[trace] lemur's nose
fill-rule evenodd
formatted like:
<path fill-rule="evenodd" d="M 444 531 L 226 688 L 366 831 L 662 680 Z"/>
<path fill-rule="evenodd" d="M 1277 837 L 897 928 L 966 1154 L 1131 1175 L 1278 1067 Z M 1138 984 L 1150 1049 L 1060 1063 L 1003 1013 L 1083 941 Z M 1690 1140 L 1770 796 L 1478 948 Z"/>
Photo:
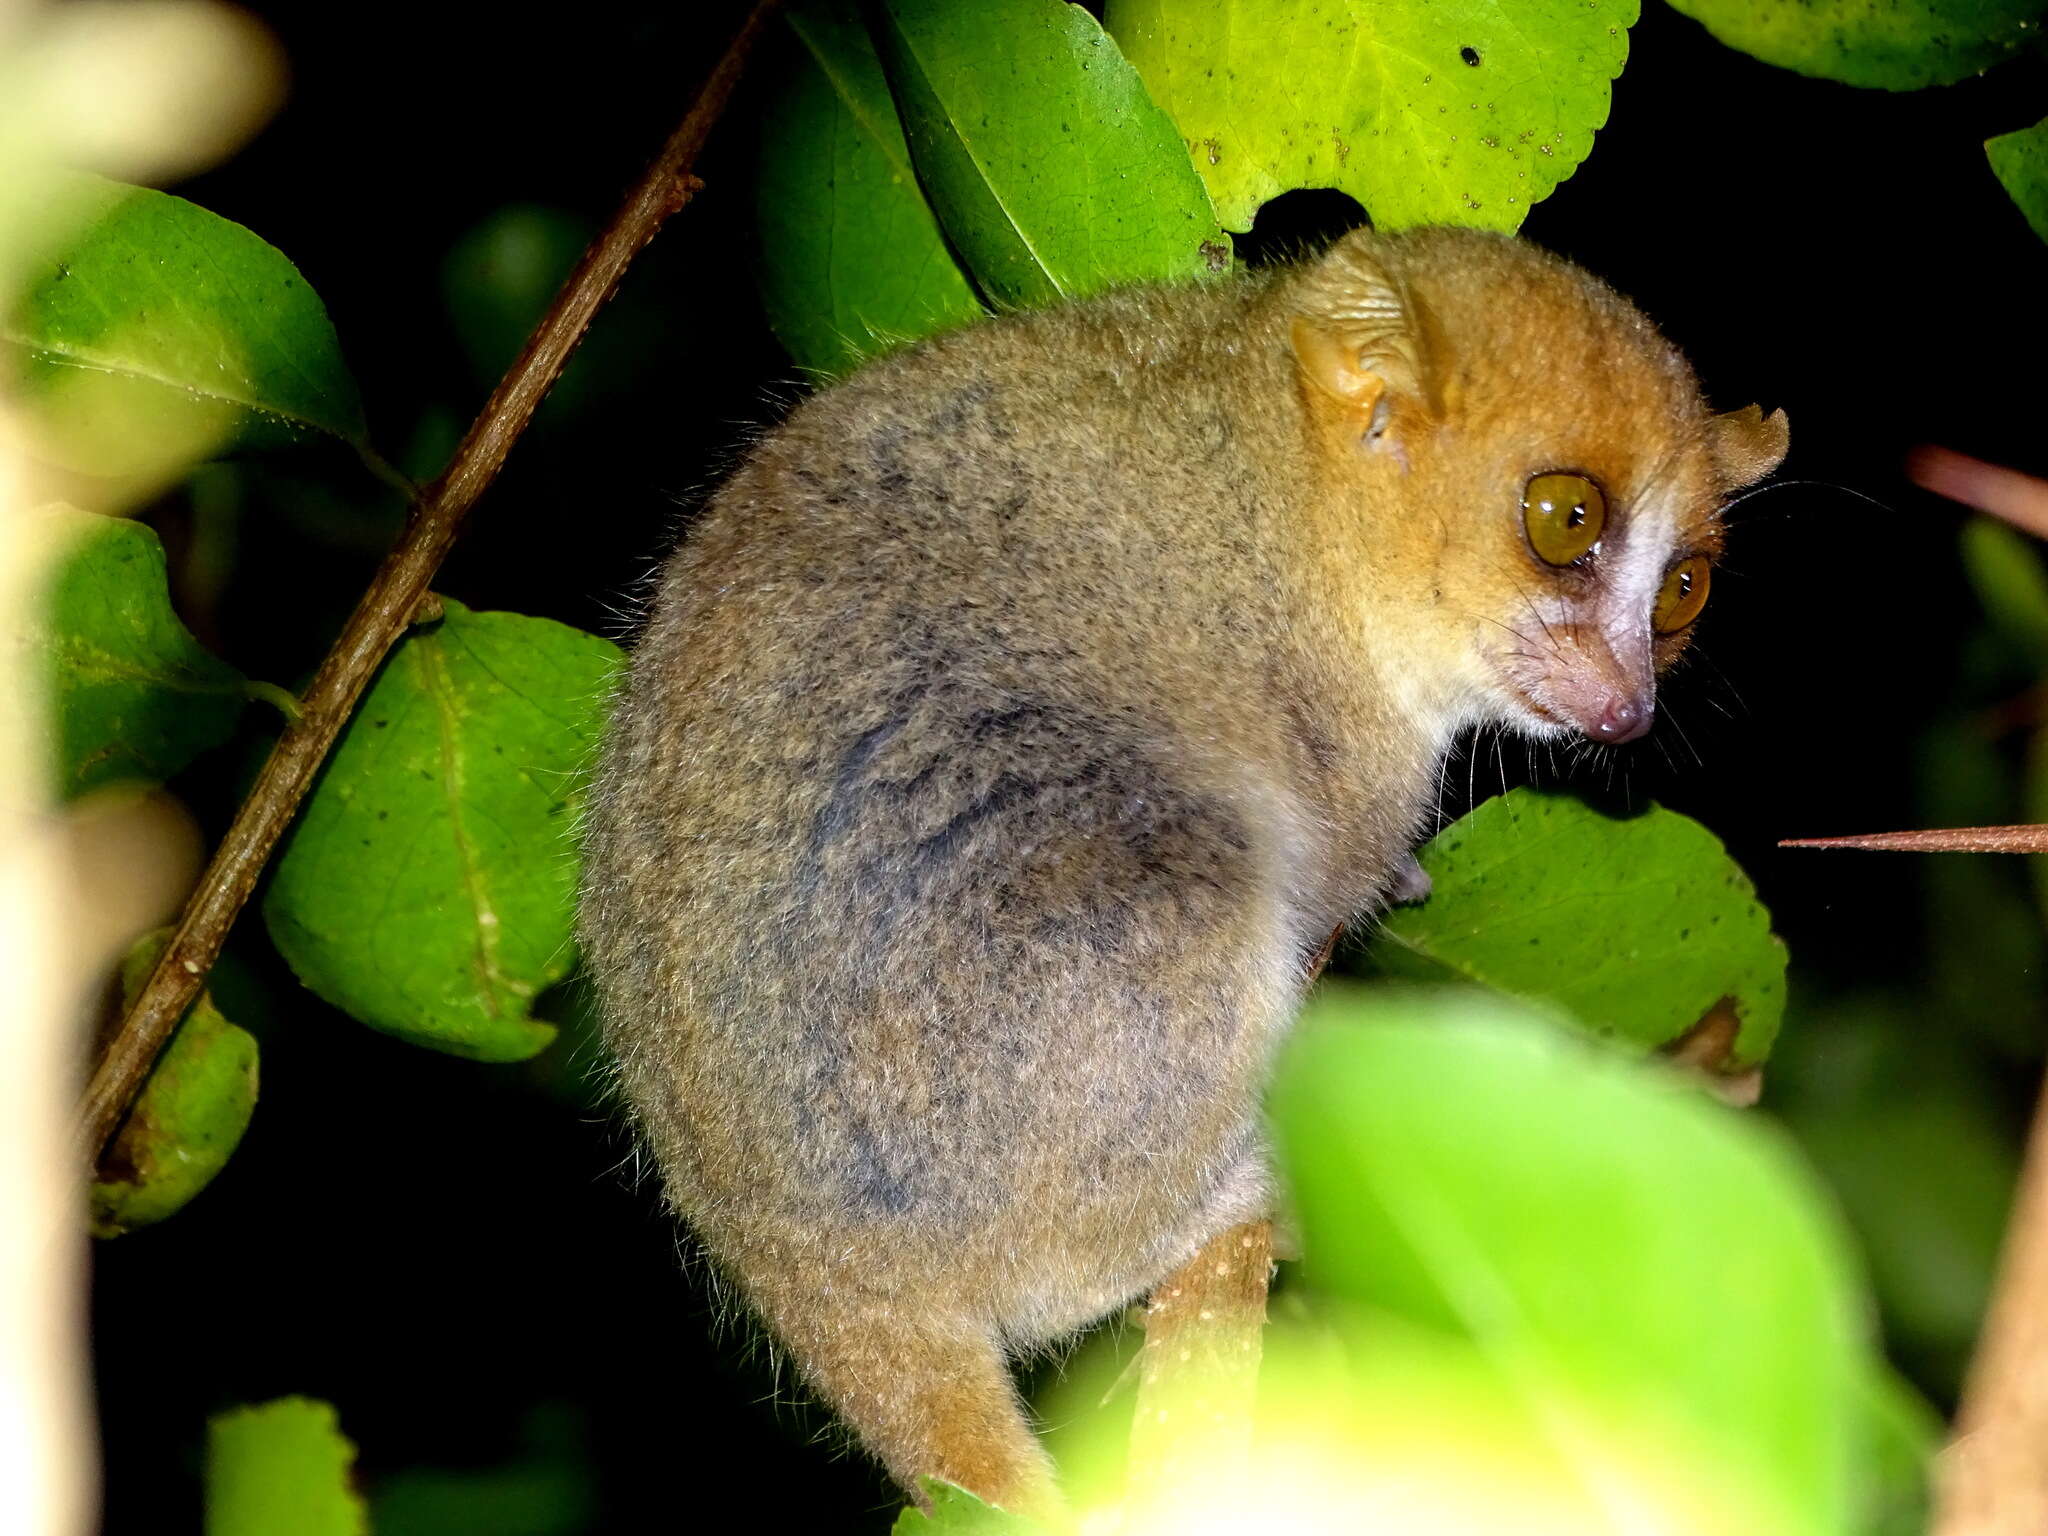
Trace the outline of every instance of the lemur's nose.
<path fill-rule="evenodd" d="M 1622 743 L 1639 738 L 1649 730 L 1654 716 L 1654 707 L 1648 700 L 1617 693 L 1610 694 L 1592 717 L 1582 723 L 1582 728 L 1590 738 L 1605 743 Z"/>

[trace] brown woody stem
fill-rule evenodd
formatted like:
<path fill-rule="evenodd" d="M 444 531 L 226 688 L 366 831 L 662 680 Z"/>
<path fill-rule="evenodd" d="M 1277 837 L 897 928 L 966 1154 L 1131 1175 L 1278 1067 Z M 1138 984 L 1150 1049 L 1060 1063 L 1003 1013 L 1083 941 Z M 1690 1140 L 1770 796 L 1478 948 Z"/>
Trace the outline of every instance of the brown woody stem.
<path fill-rule="evenodd" d="M 80 1150 L 90 1165 L 116 1130 L 174 1029 L 198 993 L 263 869 L 377 668 L 410 623 L 469 512 L 492 482 L 598 312 L 614 293 L 633 260 L 700 185 L 690 173 L 711 130 L 732 95 L 745 59 L 780 2 L 757 0 L 655 161 L 584 255 L 512 366 L 486 403 L 443 474 L 412 506 L 405 526 L 302 698 L 300 715 L 282 733 L 188 904 L 162 958 L 121 1023 L 84 1091 L 79 1132 Z"/>
<path fill-rule="evenodd" d="M 2048 1528 L 2048 1085 L 2044 1085 L 2007 1231 L 1996 1286 L 1968 1375 L 1953 1439 L 1941 1458 L 1934 1536 L 2036 1536 Z"/>

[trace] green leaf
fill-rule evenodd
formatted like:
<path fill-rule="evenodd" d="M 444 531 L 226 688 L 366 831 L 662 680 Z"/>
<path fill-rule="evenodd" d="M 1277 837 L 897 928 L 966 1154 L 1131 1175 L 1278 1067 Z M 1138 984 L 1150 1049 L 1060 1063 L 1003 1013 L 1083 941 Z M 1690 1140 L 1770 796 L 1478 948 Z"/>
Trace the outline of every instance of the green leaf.
<path fill-rule="evenodd" d="M 1113 42 L 1088 13 L 1064 0 L 1006 0 L 998 5 L 962 6 L 955 0 L 880 0 L 875 13 L 875 39 L 900 111 L 917 172 L 948 237 L 982 290 L 1000 308 L 1031 307 L 1079 297 L 1122 283 L 1196 278 L 1226 269 L 1231 249 L 1175 131 Z"/>
<path fill-rule="evenodd" d="M 970 322 L 985 313 L 950 251 L 912 170 L 910 154 L 888 85 L 856 0 L 824 0 L 798 8 L 788 19 L 790 36 L 776 94 L 766 103 L 755 188 L 761 245 L 759 279 L 770 324 L 798 364 L 824 377 L 834 377 L 896 345 Z"/>
<path fill-rule="evenodd" d="M 1985 142 L 1987 157 L 1995 174 L 2038 237 L 2048 242 L 2048 118 L 2032 127 L 1993 137 Z"/>
<path fill-rule="evenodd" d="M 477 1531 L 492 1536 L 584 1536 L 598 1527 L 599 1492 L 582 1428 L 584 1415 L 579 1405 L 552 1401 L 534 1408 L 525 1419 L 518 1455 L 501 1465 L 462 1469 L 410 1466 L 378 1478 L 372 1510 L 375 1536 L 452 1536 Z"/>
<path fill-rule="evenodd" d="M 1035 1536 L 1046 1528 L 986 1504 L 965 1490 L 931 1477 L 922 1481 L 933 1508 L 929 1515 L 913 1506 L 905 1508 L 892 1528 L 892 1536 Z"/>
<path fill-rule="evenodd" d="M 2042 10 L 2041 0 L 1798 0 L 1670 0 L 1676 10 L 1702 23 L 1717 39 L 1764 62 L 1804 74 L 1860 86 L 1902 90 L 1958 82 L 2018 52 L 2034 35 Z"/>
<path fill-rule="evenodd" d="M 301 1397 L 290 1397 L 219 1413 L 208 1421 L 205 1536 L 370 1536 L 365 1506 L 351 1484 L 356 1448 L 341 1434 L 334 1409 L 327 1403 Z"/>
<path fill-rule="evenodd" d="M 2038 1052 L 2043 976 L 2048 974 L 2048 944 L 2028 892 L 2028 861 L 1993 857 L 1931 857 L 1917 861 L 1926 948 L 1918 968 L 1919 993 L 1941 1000 L 1944 1039 L 1957 1042 L 1972 1034 L 2018 1060 Z M 1910 825 L 1941 828 L 2011 824 L 2022 820 L 2021 791 L 2008 746 L 1983 729 L 1980 716 L 1951 693 L 1950 706 L 1924 724 L 1914 751 L 1916 788 Z M 1903 1032 L 1923 1066 L 1929 1057 L 1915 1019 Z M 2045 655 L 2013 686 L 2030 688 L 2048 667 Z M 1821 1033 L 1833 1049 L 1838 1027 L 1830 1020 Z M 1872 1152 L 1884 1156 L 1881 1137 Z"/>
<path fill-rule="evenodd" d="M 1767 1056 L 1782 1017 L 1786 955 L 1747 877 L 1712 834 L 1691 819 L 1657 807 L 1625 821 L 1607 817 L 1573 798 L 1520 789 L 1488 801 L 1440 833 L 1417 853 L 1435 888 L 1426 903 L 1391 910 L 1383 922 L 1373 958 L 1393 974 L 1419 979 L 1466 981 L 1561 1010 L 1592 1033 L 1648 1049 L 1671 1043 L 1725 999 L 1731 999 L 1741 1028 L 1728 1066 L 1756 1065 Z"/>
<path fill-rule="evenodd" d="M 1934 1459 L 1946 1429 L 1939 1414 L 1914 1387 L 1881 1360 L 1874 1363 L 1867 1377 L 1860 1429 L 1864 1444 L 1862 1460 L 1867 1470 L 1857 1489 L 1857 1516 L 1851 1528 L 1861 1536 L 1922 1536 L 1928 1529 Z"/>
<path fill-rule="evenodd" d="M 359 1020 L 401 1038 L 477 1060 L 519 1061 L 545 1048 L 555 1030 L 529 1016 L 534 996 L 570 971 L 577 872 L 575 822 L 620 654 L 612 643 L 552 621 L 504 613 L 477 613 L 444 598 L 444 618 L 401 641 L 357 711 L 287 844 L 264 907 L 270 935 L 303 983 Z"/>
<path fill-rule="evenodd" d="M 1764 1121 L 1741 1118 L 1641 1064 L 1594 1050 L 1483 995 L 1384 991 L 1327 993 L 1313 1003 L 1282 1058 L 1268 1106 L 1298 1215 L 1309 1284 L 1355 1309 L 1368 1358 L 1377 1332 L 1402 1331 L 1469 1342 L 1498 1372 L 1501 1392 L 1528 1405 L 1569 1457 L 1585 1405 L 1605 1405 L 1602 1425 L 1642 1424 L 1732 1487 L 1789 1516 L 1789 1530 L 1840 1531 L 1856 1490 L 1860 1441 L 1853 1428 L 1873 1362 L 1847 1248 L 1812 1179 Z"/>
<path fill-rule="evenodd" d="M 1105 20 L 1156 99 L 1175 120 L 1227 229 L 1249 230 L 1259 205 L 1291 189 L 1336 188 L 1358 199 L 1381 230 L 1421 224 L 1460 224 L 1510 231 L 1584 159 L 1609 112 L 1610 84 L 1627 61 L 1627 30 L 1639 16 L 1638 0 L 1525 0 L 1511 7 L 1494 0 L 1109 0 Z"/>
<path fill-rule="evenodd" d="M 449 253 L 442 270 L 442 296 L 473 376 L 488 388 L 516 361 L 528 338 L 589 242 L 591 231 L 582 219 L 561 210 L 529 204 L 500 207 L 461 237 Z"/>
<path fill-rule="evenodd" d="M 2014 645 L 2039 670 L 2048 671 L 2048 575 L 2037 543 L 2001 521 L 1986 517 L 1971 518 L 1961 532 L 1961 552 L 1964 569 L 1993 629 Z"/>
<path fill-rule="evenodd" d="M 163 1220 L 186 1205 L 225 1165 L 249 1125 L 258 1094 L 258 1051 L 256 1039 L 221 1016 L 209 993 L 201 992 L 160 1055 L 121 1128 L 103 1156 L 90 1196 L 93 1234 L 106 1238 Z M 131 1004 L 168 943 L 170 929 L 162 929 L 137 942 L 123 962 L 122 979 L 124 1007 Z"/>
<path fill-rule="evenodd" d="M 1876 1292 L 1885 1309 L 1889 1330 L 1909 1361 L 1956 1378 L 1983 1319 L 2017 1172 L 2012 1146 L 1997 1121 L 1994 1096 L 1967 1099 L 1954 1092 L 1917 1092 L 1905 1084 L 1891 1093 L 1834 1109 L 1816 1109 L 1788 1118 L 1796 1135 L 1827 1179 L 1865 1242 Z"/>
<path fill-rule="evenodd" d="M 2025 822 L 2048 823 L 2048 727 L 2034 730 L 2029 742 L 2022 790 Z M 2048 920 L 2048 856 L 2032 855 L 2026 861 L 2035 884 L 2038 911 L 2043 920 Z"/>
<path fill-rule="evenodd" d="M 27 624 L 25 640 L 49 682 L 56 776 L 61 794 L 72 798 L 120 781 L 162 782 L 229 735 L 248 696 L 262 690 L 200 646 L 170 607 L 164 551 L 154 531 L 137 522 L 60 508 L 50 512 L 51 529 L 67 546 L 54 565 L 46 601 Z"/>
<path fill-rule="evenodd" d="M 324 306 L 288 259 L 254 233 L 180 198 L 81 175 L 66 192 L 86 209 L 75 234 L 45 260 L 14 313 L 0 319 L 0 340 L 21 350 L 28 401 L 62 417 L 62 459 L 89 473 L 123 473 L 182 447 L 204 452 L 225 435 L 276 441 L 319 431 L 360 447 L 365 436 L 361 405 Z"/>

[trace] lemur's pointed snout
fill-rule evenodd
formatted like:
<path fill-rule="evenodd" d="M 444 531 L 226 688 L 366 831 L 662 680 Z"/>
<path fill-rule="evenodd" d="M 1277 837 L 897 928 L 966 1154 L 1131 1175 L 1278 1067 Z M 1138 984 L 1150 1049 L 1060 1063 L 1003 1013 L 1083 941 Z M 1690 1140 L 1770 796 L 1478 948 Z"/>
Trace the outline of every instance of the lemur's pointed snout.
<path fill-rule="evenodd" d="M 1649 697 L 1618 693 L 1609 695 L 1579 722 L 1585 734 L 1594 741 L 1616 744 L 1635 740 L 1647 733 L 1654 719 L 1654 703 Z"/>
<path fill-rule="evenodd" d="M 1644 736 L 1653 724 L 1656 705 L 1654 668 L 1647 643 L 1623 646 L 1622 655 L 1596 625 L 1566 623 L 1544 626 L 1541 650 L 1533 644 L 1519 653 L 1520 668 L 1511 667 L 1508 674 L 1543 722 L 1572 725 L 1588 739 L 1601 744 L 1621 744 Z"/>

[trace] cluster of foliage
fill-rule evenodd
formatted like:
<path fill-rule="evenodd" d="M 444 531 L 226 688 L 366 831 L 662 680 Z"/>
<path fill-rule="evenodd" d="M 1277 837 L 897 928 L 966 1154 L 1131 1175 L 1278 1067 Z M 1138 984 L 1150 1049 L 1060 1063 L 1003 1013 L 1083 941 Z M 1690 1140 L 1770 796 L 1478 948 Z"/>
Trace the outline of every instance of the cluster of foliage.
<path fill-rule="evenodd" d="M 1421 851 L 1435 894 L 1387 922 L 1369 958 L 1381 981 L 1320 1000 L 1280 1072 L 1272 1109 L 1311 1259 L 1274 1339 L 1261 1502 L 1319 1501 L 1342 1519 L 1404 1455 L 1521 1471 L 1523 1498 L 1585 1529 L 1610 1497 L 1664 1513 L 1672 1530 L 1822 1532 L 1911 1529 L 1933 1422 L 1886 1368 L 1865 1320 L 1864 1281 L 1813 1178 L 1779 1136 L 1621 1059 L 1674 1047 L 1717 1012 L 1736 1024 L 1715 1069 L 1746 1073 L 1769 1056 L 1785 1009 L 1786 955 L 1744 874 L 1700 825 L 1665 809 L 1616 820 L 1569 798 L 1515 791 L 1480 806 Z M 1262 204 L 1297 187 L 1347 190 L 1381 227 L 1456 221 L 1510 231 L 1589 154 L 1626 56 L 1635 0 L 1540 0 L 1511 16 L 1487 3 L 1108 0 L 1099 18 L 1062 0 L 823 0 L 796 7 L 768 60 L 757 181 L 762 304 L 794 360 L 823 380 L 936 330 L 1137 281 L 1217 281 Z M 556 1039 L 536 1002 L 572 971 L 577 806 L 621 655 L 610 641 L 547 619 L 441 602 L 389 657 L 281 850 L 261 905 L 269 939 L 306 988 L 374 1030 L 479 1063 L 530 1059 Z M 79 178 L 39 277 L 0 320 L 40 455 L 89 475 L 165 479 L 207 459 L 338 442 L 387 480 L 329 315 L 286 257 L 252 232 L 173 196 Z M 51 679 L 51 770 L 67 798 L 203 771 L 227 782 L 246 769 L 219 751 L 250 704 L 292 712 L 292 695 L 211 655 L 173 613 L 158 537 L 142 522 L 52 508 L 66 550 L 24 635 Z M 258 1043 L 206 999 L 182 1023 L 103 1163 L 91 1220 L 106 1238 L 173 1216 L 227 1163 L 257 1107 Z M 1758 0 L 1673 0 L 1731 45 L 1798 72 L 1895 90 L 1955 81 L 2027 43 L 2038 5 L 1775 6 Z M 290 1399 L 221 1417 L 210 1441 L 209 1531 L 363 1530 L 332 1412 Z M 2048 585 L 2028 549 L 1981 530 L 1970 547 L 1988 609 L 2037 667 L 2048 663 Z M 2048 121 L 1988 145 L 1993 169 L 2048 238 Z M 938 1524 L 995 1518 L 947 1497 Z M 162 941 L 153 935 L 129 959 L 131 987 Z"/>

